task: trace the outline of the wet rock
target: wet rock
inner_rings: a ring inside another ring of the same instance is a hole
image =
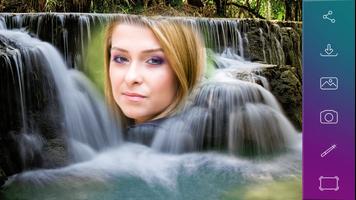
[[[301,23],[295,22],[282,22],[276,21],[254,20],[243,20],[243,23],[247,23],[246,36],[249,42],[245,49],[248,58],[252,61],[258,61],[263,62],[269,64],[273,64],[285,66],[293,66],[297,68],[298,72],[298,76],[301,77],[301,66],[302,68],[301,59],[301,48],[302,44],[301,39],[302,36],[301,31]]]
[[[283,108],[285,113],[292,122],[297,129],[301,131],[302,125],[302,83],[298,76],[298,72],[296,68],[290,67],[286,67],[278,66],[280,67],[268,68],[264,69],[261,73],[261,75],[265,76],[268,80],[270,84],[270,88],[272,93],[277,99]]]
[[[251,61],[277,66],[278,67],[265,68],[259,74],[267,78],[271,92],[275,95],[282,107],[285,113],[297,129],[301,130],[302,124],[302,43],[301,36],[302,24],[299,22],[292,22],[272,21],[253,19],[245,19],[240,21],[242,27],[240,31],[244,32],[248,42],[244,47],[245,58]]]
[[[283,51],[285,55],[285,66],[290,66],[295,67],[296,73],[296,75],[301,82],[302,79],[302,50],[301,45],[302,47],[300,36],[301,38],[301,33],[298,33],[298,29],[294,29],[290,27],[283,27],[282,29],[281,27],[282,45]]]
[[[250,43],[249,43],[250,45],[247,51],[249,55],[249,59],[252,61],[258,61],[267,62],[266,53],[263,53],[267,50],[266,49],[264,42],[266,39],[264,35],[257,29],[258,30],[251,31],[247,33],[247,36]]]
[[[69,164],[70,159],[67,153],[68,150],[66,146],[66,142],[63,137],[57,137],[59,138],[50,139],[46,142],[43,148],[43,153],[42,155],[43,159],[43,163],[42,167],[45,168],[55,168],[63,166]]]
[[[7,178],[6,179],[6,174],[5,173],[0,166],[0,187],[4,184]]]
[[[246,35],[250,44],[246,48],[248,53],[248,57],[251,61],[277,65],[279,67],[265,68],[260,74],[266,77],[269,82],[271,92],[275,95],[289,119],[291,120],[297,129],[301,130],[302,124],[302,46],[301,35],[302,24],[298,22],[266,21],[267,20],[243,20],[246,24]]]

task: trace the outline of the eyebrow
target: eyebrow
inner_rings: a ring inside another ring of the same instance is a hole
[[[149,53],[153,52],[162,51],[163,53],[163,49],[161,48],[158,48],[154,49],[148,49],[141,52],[145,53]],[[125,52],[129,52],[130,51],[117,47],[112,47],[111,50],[117,50]]]

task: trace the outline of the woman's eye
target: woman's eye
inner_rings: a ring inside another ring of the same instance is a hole
[[[163,59],[159,57],[152,57],[154,58],[150,58],[147,62],[149,64],[156,65],[160,65],[164,63],[164,59]]]
[[[128,60],[128,59],[124,57],[120,56],[114,56],[113,61],[114,61],[121,64],[129,61]]]

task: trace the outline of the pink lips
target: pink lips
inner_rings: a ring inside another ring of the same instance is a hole
[[[137,102],[143,100],[145,97],[146,99],[146,96],[136,93],[128,92],[124,92],[123,94],[128,100]]]

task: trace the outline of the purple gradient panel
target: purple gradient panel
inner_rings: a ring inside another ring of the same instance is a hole
[[[316,71],[315,68],[308,73],[304,73],[304,80],[303,94],[304,98],[303,111],[303,185],[305,197],[317,199],[341,199],[350,200],[354,199],[355,194],[354,187],[355,168],[354,161],[354,132],[355,128],[354,123],[354,106],[352,92],[354,87],[350,84],[344,84],[352,82],[349,80],[341,79],[339,83],[340,87],[337,91],[322,91],[319,87],[319,83],[320,71]],[[320,182],[319,178],[322,176],[329,177],[339,176],[339,187],[338,191],[330,190],[319,191]],[[320,111],[330,109],[338,111],[338,124],[320,124]],[[321,158],[322,153],[335,144],[337,147]],[[310,65],[306,62],[309,56],[305,56],[304,69],[308,67],[315,66],[312,61]],[[338,77],[345,77],[342,73],[338,73]]]
[[[354,22],[354,1],[304,1],[303,8],[303,120],[303,199],[330,199],[355,200],[355,194],[355,110],[355,64],[354,55],[355,51],[354,40],[355,35]],[[338,77],[339,88],[334,91],[326,91],[320,89],[320,77]],[[339,49],[339,57],[327,58],[318,56],[325,46],[329,42]],[[335,114],[331,112],[324,118],[320,118],[320,112],[324,110],[334,110],[338,112],[338,123],[334,124],[326,118]],[[334,16],[337,20],[335,24],[328,23],[328,21],[323,21],[321,17],[324,13],[332,9],[334,12]],[[330,122],[331,124],[322,124],[321,121],[324,123]]]
[[[354,107],[350,106],[350,102],[347,94],[339,96],[346,98],[333,99],[331,98],[325,101],[316,94],[325,92],[308,85],[307,83],[304,83],[304,93],[305,99],[304,103],[303,130],[303,175],[304,179],[303,183],[304,193],[308,194],[308,198],[339,199],[349,200],[354,199],[354,179],[355,175],[354,156]],[[335,191],[320,191],[319,188],[320,183],[319,178],[322,176],[339,176],[339,190]],[[338,124],[320,124],[320,112],[325,109],[332,109],[338,111]],[[333,145],[337,146],[322,158],[321,154],[325,151],[329,149]],[[306,75],[305,79],[309,78]]]

